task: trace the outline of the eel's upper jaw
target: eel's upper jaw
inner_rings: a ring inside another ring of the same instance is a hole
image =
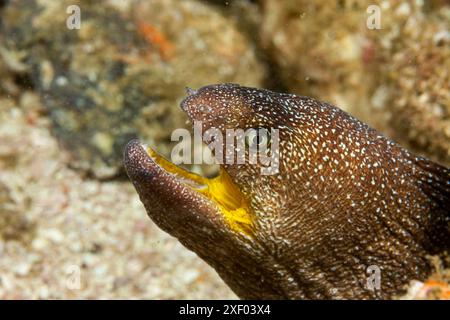
[[[214,225],[219,226],[223,224],[222,218],[216,205],[206,197],[200,193],[195,191],[193,187],[198,188],[202,188],[201,181],[192,181],[191,187],[184,178],[170,172],[161,166],[155,158],[151,156],[144,146],[137,140],[132,140],[127,144],[124,154],[124,161],[125,169],[129,177],[136,189],[150,217],[163,229],[169,232],[177,228],[177,224],[187,226],[191,223],[213,226]]]

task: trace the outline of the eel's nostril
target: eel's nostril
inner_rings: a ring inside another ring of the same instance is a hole
[[[186,90],[186,94],[189,96],[193,95],[197,93],[197,90],[193,89],[189,87],[186,87],[185,90]]]

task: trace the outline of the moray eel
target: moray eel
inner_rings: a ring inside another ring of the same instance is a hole
[[[411,279],[425,280],[432,268],[427,256],[447,251],[450,245],[450,170],[422,157],[416,156],[335,106],[306,97],[240,86],[235,84],[217,84],[190,91],[181,106],[191,121],[202,121],[202,129],[217,128],[225,134],[225,129],[274,128],[279,129],[279,169],[277,174],[261,174],[260,166],[252,164],[223,164],[217,177],[209,179],[177,167],[151,149],[146,149],[136,139],[127,145],[124,157],[125,168],[150,217],[155,223],[212,266],[238,296],[245,299],[384,299],[401,294]],[[378,269],[378,286],[368,285],[373,268]]]

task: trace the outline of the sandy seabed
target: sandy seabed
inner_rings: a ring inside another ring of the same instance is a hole
[[[16,239],[0,239],[0,299],[68,298],[73,299],[126,298],[161,299],[235,299],[236,297],[212,269],[192,252],[187,250],[175,239],[162,231],[149,219],[132,186],[128,181],[108,181],[102,182],[84,177],[70,168],[70,156],[60,148],[50,131],[50,123],[35,93],[24,93],[17,103],[10,99],[0,97],[0,181],[6,188],[11,199],[12,212],[17,217],[11,221],[17,221]]]

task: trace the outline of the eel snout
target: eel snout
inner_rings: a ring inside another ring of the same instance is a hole
[[[154,151],[145,147],[137,140],[131,140],[126,147],[124,154],[124,163],[126,171],[149,215],[162,229],[177,236],[181,236],[198,228],[209,229],[220,227],[223,222],[215,204],[194,189],[202,188],[201,181],[196,181],[182,175],[182,171],[174,166]]]

